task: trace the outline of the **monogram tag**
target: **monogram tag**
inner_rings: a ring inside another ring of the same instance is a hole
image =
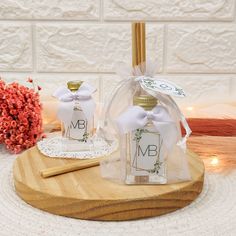
[[[173,96],[180,97],[185,97],[186,95],[182,88],[171,82],[163,79],[158,79],[153,77],[145,76],[139,76],[141,77],[137,77],[137,81],[139,81],[141,85],[144,89],[151,90],[155,92],[158,92]]]

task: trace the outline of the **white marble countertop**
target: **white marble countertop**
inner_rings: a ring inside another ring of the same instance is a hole
[[[44,236],[62,236],[87,235],[85,236],[114,235],[155,235],[166,236],[173,235],[190,236],[194,235],[199,236],[230,236],[236,235],[236,169],[225,172],[215,172],[207,171],[203,191],[199,197],[189,206],[175,212],[162,216],[140,220],[120,222],[101,222],[73,219],[50,214],[34,208],[22,201],[15,193],[12,175],[12,166],[16,157],[6,152],[4,148],[0,146],[0,236],[13,236],[17,235],[24,236],[33,236],[37,235]]]

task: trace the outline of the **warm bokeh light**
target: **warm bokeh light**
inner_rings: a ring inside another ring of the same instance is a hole
[[[216,173],[224,173],[231,171],[236,170],[236,160],[235,156],[236,150],[236,138],[234,137],[212,136],[194,136],[192,135],[188,140],[188,148],[200,156],[199,157],[204,161],[206,173],[207,172]]]
[[[194,109],[194,107],[190,106],[191,107],[187,107],[186,110],[191,111],[195,110]]]
[[[210,165],[217,166],[219,163],[219,159],[217,157],[213,157],[210,162],[212,164]]]

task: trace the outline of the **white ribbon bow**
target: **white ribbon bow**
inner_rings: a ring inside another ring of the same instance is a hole
[[[61,87],[56,90],[53,95],[54,97],[58,98],[60,102],[57,115],[60,120],[67,124],[69,124],[71,121],[76,100],[79,100],[79,103],[84,113],[85,117],[89,120],[92,118],[96,107],[96,105],[93,99],[92,100],[92,95],[96,90],[95,88],[88,84],[84,82],[83,82],[79,89],[75,92],[70,91],[69,89],[65,87]]]
[[[167,110],[164,106],[158,105],[155,107],[150,111],[145,111],[142,107],[136,106],[132,106],[124,113],[119,116],[116,121],[118,126],[119,131],[124,134],[137,129],[139,128],[143,128],[148,122],[148,120],[151,120],[154,125],[156,129],[160,134],[164,144],[169,152],[177,142],[178,140],[178,133],[177,128],[175,123],[171,118]]]

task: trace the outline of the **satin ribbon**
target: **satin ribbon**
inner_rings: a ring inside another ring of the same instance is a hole
[[[79,89],[75,92],[70,91],[69,89],[65,87],[61,87],[56,90],[53,94],[54,97],[58,98],[60,102],[57,115],[60,120],[67,124],[70,124],[72,117],[75,104],[76,100],[78,100],[82,110],[83,110],[86,119],[90,120],[93,116],[95,111],[96,105],[92,97],[92,95],[96,90],[95,88],[88,84],[84,82],[83,82]]]
[[[133,131],[137,129],[145,127],[149,120],[151,120],[156,129],[160,134],[162,139],[163,139],[163,143],[166,147],[168,151],[171,151],[173,147],[177,142],[178,138],[178,133],[177,128],[175,123],[171,118],[169,114],[167,109],[163,106],[162,105],[158,105],[151,110],[152,111],[147,111],[142,108],[143,107],[137,106],[132,106],[128,108],[128,110],[119,116],[116,121],[119,131],[121,134],[125,134],[131,131]]]

